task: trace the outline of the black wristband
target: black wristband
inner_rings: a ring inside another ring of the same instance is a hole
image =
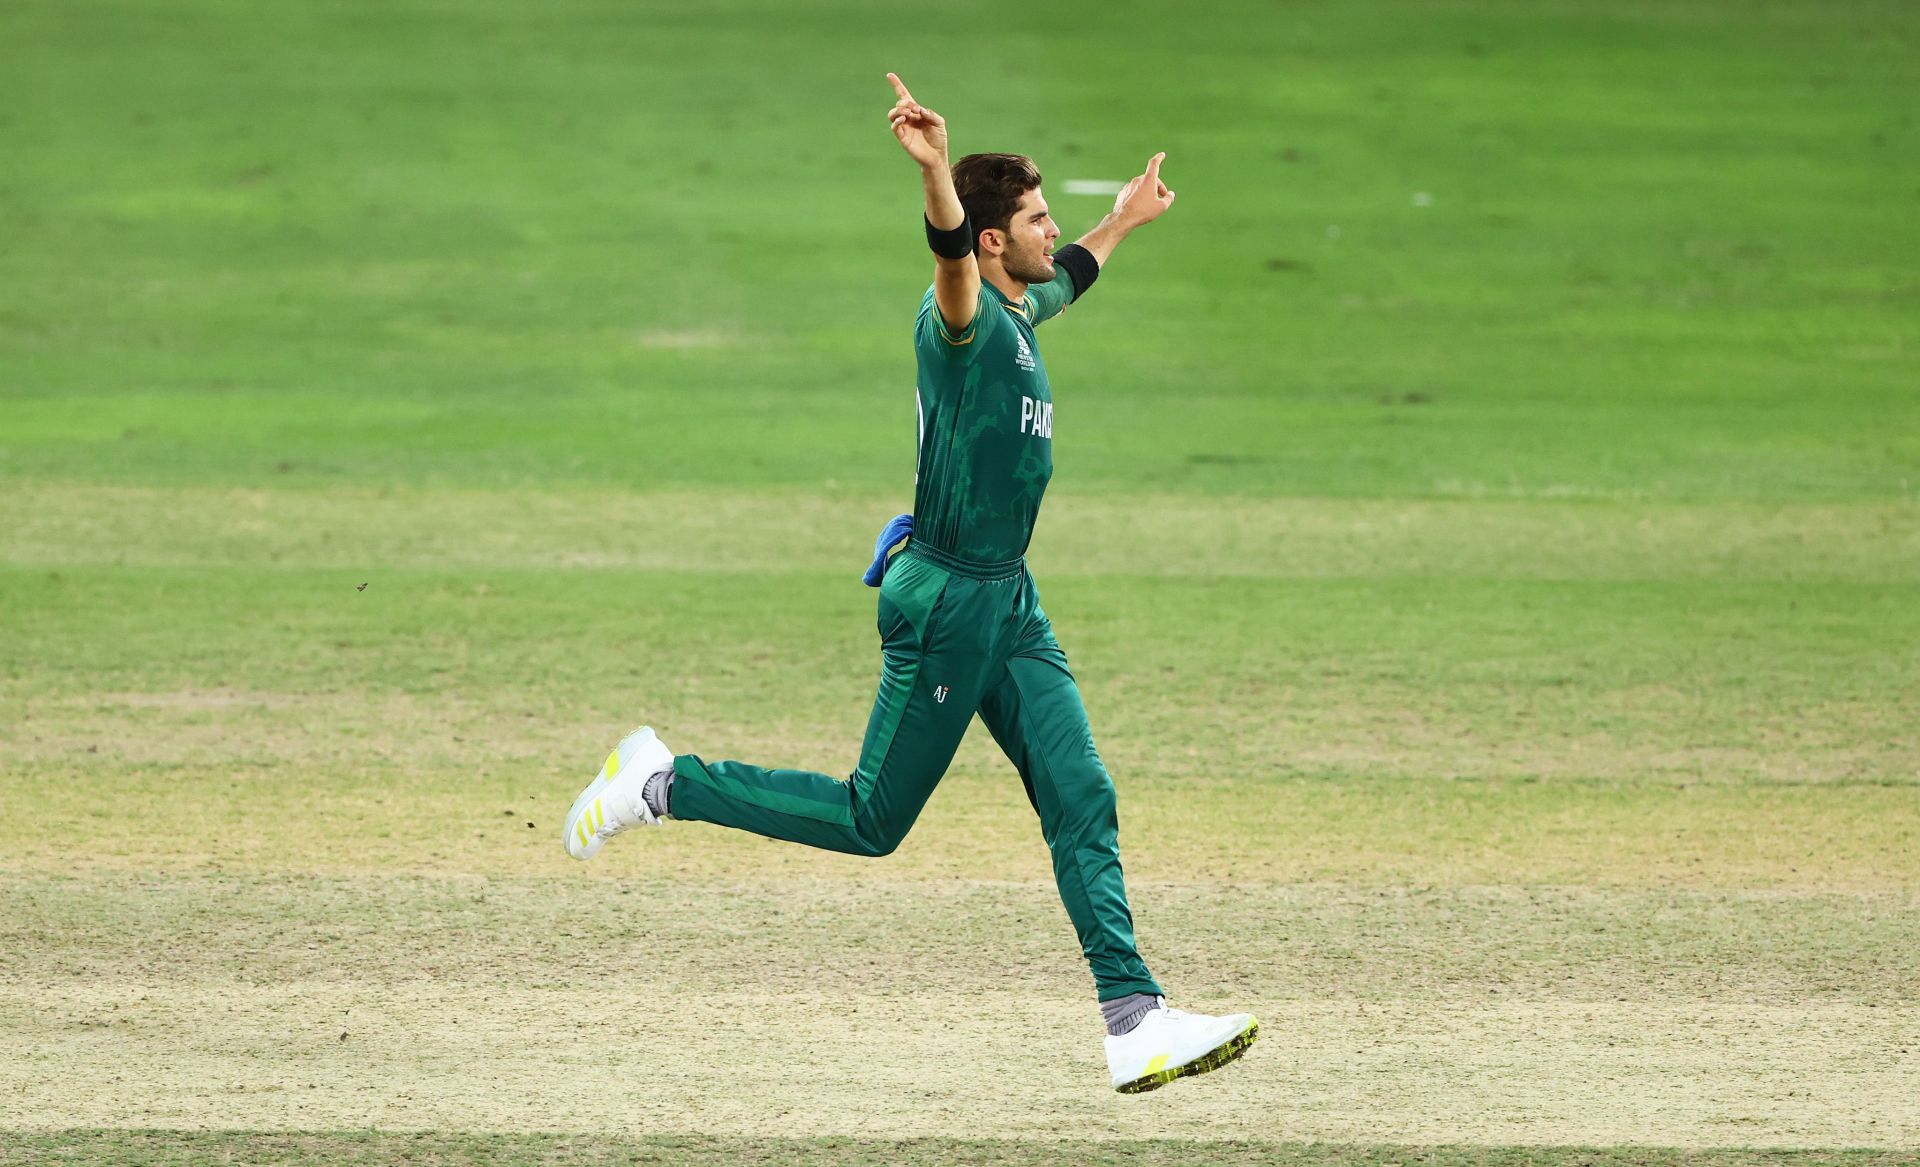
[[[930,219],[925,220],[928,245],[937,256],[950,259],[963,259],[974,252],[974,237],[969,219],[963,215],[962,223],[954,228],[943,230],[932,225]]]
[[[1077,243],[1073,243],[1059,249],[1053,255],[1055,263],[1066,271],[1074,287],[1076,300],[1094,284],[1100,272],[1100,264],[1091,252]]]

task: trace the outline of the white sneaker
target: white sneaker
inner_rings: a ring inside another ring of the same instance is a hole
[[[1117,1091],[1130,1094],[1152,1090],[1181,1077],[1205,1073],[1237,1058],[1258,1038],[1258,1022],[1251,1014],[1241,1013],[1218,1017],[1188,1013],[1167,1007],[1163,997],[1132,1030],[1122,1036],[1107,1035],[1105,1045],[1113,1086]]]
[[[607,840],[627,828],[638,825],[658,825],[661,820],[647,805],[642,793],[649,777],[672,769],[674,754],[660,742],[651,727],[642,727],[622,740],[608,757],[598,777],[575,799],[563,825],[563,841],[568,853],[581,861],[595,856]]]

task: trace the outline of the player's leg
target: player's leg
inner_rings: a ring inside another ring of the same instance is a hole
[[[857,767],[847,779],[799,769],[768,768],[737,761],[709,761],[691,754],[672,758],[668,813],[675,819],[711,822],[820,848],[861,855],[889,854],[904,837],[950,763],[978,700],[987,653],[978,634],[993,625],[974,610],[989,600],[974,581],[953,578],[940,568],[915,560],[901,560],[890,569],[878,603],[884,667]]]
[[[1126,1093],[1150,1090],[1175,1079],[1215,1068],[1240,1055],[1258,1035],[1257,1021],[1246,1013],[1214,1018],[1167,1008],[1160,988],[1137,953],[1118,852],[1117,807],[1113,784],[1095,748],[1085,710],[1064,655],[1036,603],[1028,634],[982,701],[981,716],[1020,773],[1050,849],[1060,894],[1081,940],[1109,1026],[1106,1049],[1113,1086]]]
[[[1032,646],[1009,660],[984,697],[980,709],[982,720],[1020,773],[1029,798],[1040,817],[1043,836],[1050,850],[1059,893],[1076,931],[1102,1002],[1139,994],[1157,998],[1162,992],[1137,950],[1118,849],[1117,802],[1113,783],[1096,751],[1082,702],[1063,653],[1047,634],[1047,644]]]

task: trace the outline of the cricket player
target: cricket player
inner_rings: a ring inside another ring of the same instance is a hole
[[[1214,1017],[1173,1010],[1137,951],[1118,851],[1115,788],[1095,748],[1082,700],[1023,559],[1051,470],[1056,413],[1035,330],[1086,294],[1119,241],[1168,210],[1176,196],[1160,179],[1161,153],[1119,193],[1112,213],[1078,242],[1054,251],[1059,235],[1031,160],[1016,154],[974,154],[949,166],[947,124],[888,73],[897,100],[887,114],[892,133],[921,172],[934,277],[915,318],[919,444],[914,510],[903,549],[885,532],[868,582],[878,575],[883,673],[857,765],[848,778],[672,754],[647,727],[621,741],[568,813],[563,832],[568,853],[585,860],[626,828],[675,820],[705,821],[844,853],[883,857],[899,845],[944,773],[976,712],[1016,767],[1039,816],[1061,896],[1093,975],[1107,1029],[1106,1050],[1113,1087],[1133,1094],[1218,1067],[1242,1054],[1258,1034],[1250,1014]]]

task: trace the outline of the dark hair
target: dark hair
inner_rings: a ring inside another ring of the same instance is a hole
[[[957,195],[972,226],[976,251],[980,233],[989,228],[1009,232],[1013,215],[1025,193],[1041,186],[1042,178],[1031,159],[1023,155],[1006,153],[982,153],[964,156],[952,166],[952,175]]]

